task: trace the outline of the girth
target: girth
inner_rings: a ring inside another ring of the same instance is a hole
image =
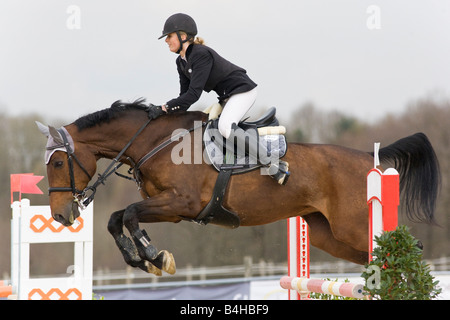
[[[209,203],[205,207],[198,215],[193,221],[199,224],[204,225],[211,223],[222,226],[228,228],[234,229],[240,226],[240,220],[239,216],[235,213],[223,207],[223,201],[233,169],[223,166],[218,175],[211,199]]]

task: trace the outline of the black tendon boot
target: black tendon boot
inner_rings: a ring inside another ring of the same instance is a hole
[[[250,159],[266,167],[268,175],[275,179],[280,185],[285,185],[290,175],[288,162],[278,159],[277,157],[273,159],[268,155],[268,151],[266,145],[260,141],[257,131],[252,129],[244,131],[243,129],[234,124],[233,123],[231,133],[228,140],[233,142],[230,147],[235,145],[238,153],[242,154],[249,154]],[[228,142],[227,147],[228,149]]]

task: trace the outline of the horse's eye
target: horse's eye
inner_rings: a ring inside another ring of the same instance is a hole
[[[59,168],[63,166],[64,162],[62,161],[55,161],[54,160],[53,165],[55,168]]]

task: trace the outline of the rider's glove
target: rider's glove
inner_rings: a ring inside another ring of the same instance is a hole
[[[156,106],[152,104],[150,104],[148,108],[148,117],[151,119],[155,119],[162,115],[166,113],[162,108],[162,106]]]

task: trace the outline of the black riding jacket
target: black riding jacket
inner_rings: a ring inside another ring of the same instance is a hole
[[[233,64],[222,57],[212,49],[204,45],[195,44],[191,44],[188,48],[185,55],[187,62],[178,55],[176,62],[180,80],[180,96],[171,100],[166,103],[168,112],[182,110],[186,110],[199,99],[203,91],[209,92],[213,89],[218,95],[219,102],[228,98],[233,94],[246,92],[251,90],[257,86],[248,76],[245,70]]]

